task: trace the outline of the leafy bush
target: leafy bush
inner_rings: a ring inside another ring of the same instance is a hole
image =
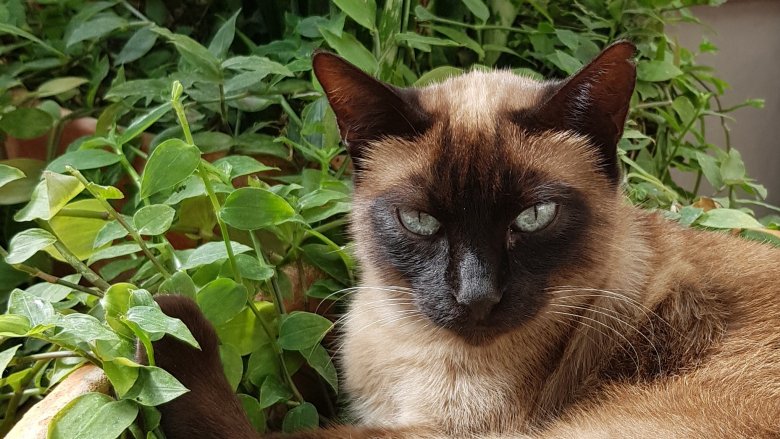
[[[626,190],[634,202],[662,211],[686,225],[737,230],[749,237],[777,242],[778,216],[756,219],[749,207],[764,204],[765,189],[747,176],[739,153],[727,142],[723,149],[708,142],[705,128],[714,115],[725,132],[729,111],[718,99],[727,86],[711,69],[695,64],[695,52],[679,46],[663,30],[669,22],[694,21],[688,0],[560,1],[465,0],[461,2],[342,0],[331,2],[247,2],[242,11],[232,2],[169,6],[158,0],[147,1],[142,11],[125,1],[10,2],[0,5],[0,131],[8,145],[44,135],[43,161],[15,156],[0,163],[0,203],[3,217],[0,286],[7,313],[0,316],[0,368],[8,370],[2,380],[3,434],[15,424],[18,407],[34,402],[86,361],[104,368],[117,397],[82,396],[62,412],[51,428],[51,437],[115,437],[126,428],[133,437],[160,437],[155,407],[186,390],[165,371],[133,362],[134,340],[138,338],[153,360],[151,342],[167,334],[193,344],[189,330],[160,312],[151,296],[171,292],[193,296],[218,330],[225,372],[257,429],[291,430],[317,425],[320,415],[334,416],[338,376],[323,339],[335,324],[315,313],[351,291],[355,269],[344,230],[351,189],[349,161],[339,143],[334,116],[310,72],[310,52],[324,46],[384,80],[401,86],[431,84],[463,70],[497,66],[535,77],[564,76],[574,72],[611,40],[626,37],[638,43],[638,85],[620,152],[625,168]],[[96,116],[94,131],[59,149],[64,129],[83,116]],[[306,374],[319,376],[320,385],[297,386]],[[716,192],[701,197],[703,178]],[[693,174],[690,186],[679,183],[685,173]],[[706,39],[698,51],[716,50]]]

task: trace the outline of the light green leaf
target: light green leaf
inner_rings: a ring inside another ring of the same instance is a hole
[[[53,418],[49,425],[47,439],[74,439],[85,422],[86,419],[90,419],[100,408],[112,402],[113,398],[101,393],[87,393],[77,397],[62,408]]]
[[[25,174],[20,169],[2,164],[0,164],[0,187],[1,187],[13,181],[25,178]]]
[[[320,26],[321,34],[330,47],[332,48],[340,55],[356,66],[370,74],[374,74],[378,68],[378,64],[372,53],[361,44],[354,36],[349,33],[345,32],[339,36]]]
[[[282,323],[280,329],[280,334],[278,342],[280,347],[289,350],[303,350],[311,347],[317,343],[332,329],[333,325],[329,320],[316,314],[305,312],[292,312]]]
[[[723,229],[760,229],[764,226],[750,215],[740,210],[723,208],[711,210],[702,214],[696,222],[700,226]]]
[[[235,191],[228,196],[219,214],[221,219],[231,226],[241,230],[256,230],[281,224],[295,217],[295,211],[285,199],[267,190],[258,188],[242,188]]]
[[[111,246],[93,253],[89,258],[87,264],[90,265],[98,261],[106,259],[111,259],[140,252],[141,250],[139,245],[135,243],[125,243],[127,244],[122,244]]]
[[[223,68],[232,70],[252,72],[262,79],[271,74],[286,76],[294,76],[294,74],[285,66],[269,59],[270,58],[254,55],[248,56],[238,56],[227,59],[222,64]]]
[[[671,63],[666,61],[661,61],[654,60],[650,61],[640,61],[637,66],[637,76],[639,80],[651,82],[660,82],[669,80],[683,74],[682,72],[678,67]]]
[[[83,190],[84,186],[74,177],[55,173],[48,171],[44,171],[42,180],[35,188],[31,197],[31,201],[14,216],[14,220],[18,222],[31,221],[35,219],[40,219],[49,220],[63,207]]]
[[[266,428],[266,417],[257,399],[245,394],[238,394],[237,396],[240,401],[245,413],[249,419],[252,425],[258,433],[264,433]]]
[[[176,211],[168,205],[160,204],[151,205],[145,206],[138,210],[133,217],[133,222],[135,227],[139,234],[144,235],[160,235],[166,232],[170,227],[173,221]]]
[[[229,176],[231,180],[241,176],[248,175],[273,170],[278,170],[278,168],[264,165],[252,157],[241,155],[229,155],[213,162],[214,166],[219,168],[228,164],[230,168]]]
[[[200,152],[198,148],[179,139],[169,139],[158,146],[149,157],[142,176],[140,196],[144,198],[171,187],[183,181],[196,170],[200,161]]]
[[[134,400],[140,404],[147,406],[156,406],[172,400],[189,391],[178,380],[169,373],[160,368],[149,366],[145,366],[139,369],[139,376],[132,388],[126,393],[125,398]]]
[[[187,327],[181,320],[167,316],[158,307],[152,306],[134,306],[128,310],[125,316],[126,320],[136,323],[139,327],[150,335],[150,340],[155,341],[161,339],[166,333],[197,348],[200,348],[200,346]]]
[[[37,252],[56,242],[57,238],[47,231],[39,228],[31,228],[23,231],[15,235],[11,240],[9,244],[9,253],[5,260],[9,264],[18,264],[23,262],[30,258]]]
[[[583,65],[581,61],[577,59],[566,53],[556,49],[555,52],[547,56],[546,58],[557,67],[567,74],[570,75],[574,73],[580,69]]]
[[[124,199],[124,194],[120,190],[115,187],[111,186],[105,186],[96,184],[92,182],[88,182],[87,188],[96,198],[104,200],[119,199]]]
[[[180,268],[186,270],[219,261],[227,258],[227,250],[223,242],[209,242],[195,249],[190,255],[186,263]],[[236,242],[231,242],[231,246],[234,254],[244,253],[252,250],[250,247]]]
[[[735,149],[731,149],[726,157],[721,161],[720,172],[721,175],[725,184],[739,184],[744,182],[746,177],[746,172],[745,165],[741,157],[741,154]]]
[[[184,270],[178,271],[172,274],[171,278],[167,279],[159,286],[158,293],[176,294],[186,296],[194,299],[196,296],[196,287],[191,277]],[[235,257],[244,256],[246,255],[238,255]]]
[[[156,26],[153,26],[152,30],[170,41],[176,48],[184,60],[201,71],[205,75],[206,75],[212,80],[221,80],[222,74],[219,61],[210,51],[193,39],[185,35],[172,33],[167,29]]]
[[[88,79],[79,77],[60,77],[45,82],[39,86],[35,92],[38,97],[40,98],[58,95],[65,92],[72,90],[90,81]]]
[[[93,243],[93,248],[98,248],[113,241],[113,240],[122,238],[128,235],[129,233],[118,221],[114,220],[106,223],[98,232]],[[132,218],[127,217],[123,217],[128,223],[132,223]]]
[[[236,391],[243,375],[243,361],[240,354],[236,348],[229,344],[223,344],[219,346],[219,353],[225,374],[231,387],[234,392]]]
[[[118,154],[99,149],[89,149],[85,150],[78,150],[65,153],[54,160],[47,166],[47,170],[58,173],[64,173],[66,170],[66,166],[70,166],[77,170],[94,169],[112,165],[119,162],[122,158]]]
[[[374,0],[333,0],[333,3],[337,6],[356,22],[370,31],[375,31],[376,27],[375,23],[376,19],[376,4]]]
[[[248,298],[248,293],[245,286],[236,283],[233,279],[219,278],[205,285],[197,294],[197,302],[206,317],[215,325],[220,325],[226,323],[240,313],[244,307]]]
[[[171,102],[167,102],[134,119],[131,123],[118,138],[116,143],[120,145],[124,144],[145,132],[148,128],[156,122],[171,109]]]
[[[17,345],[7,349],[0,353],[0,374],[2,374],[7,366],[14,356],[16,352],[22,345]]]
[[[24,336],[31,328],[30,320],[26,317],[21,315],[3,314],[0,317],[0,336],[9,337],[17,337]]]
[[[442,82],[454,76],[462,74],[463,70],[457,67],[445,66],[441,66],[424,73],[413,85],[421,87],[432,84]]]
[[[47,325],[55,323],[57,319],[57,315],[54,310],[52,304],[40,298],[26,292],[19,290],[15,290],[11,292],[8,302],[8,313],[22,316],[27,318],[30,326]]]
[[[70,216],[62,214],[58,214],[50,220],[49,224],[53,232],[62,244],[66,247],[80,260],[86,260],[94,253],[95,249],[92,245],[101,229],[102,229],[108,220],[98,217]],[[65,209],[71,209],[105,214],[104,208],[97,199],[82,199],[66,204]],[[65,261],[55,247],[49,247],[45,250],[59,261]]]

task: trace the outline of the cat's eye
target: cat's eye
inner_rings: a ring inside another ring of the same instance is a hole
[[[557,213],[558,207],[557,203],[550,202],[536,204],[526,209],[519,214],[514,221],[513,227],[519,231],[529,233],[541,230],[550,224],[554,220]]]
[[[398,216],[402,224],[406,229],[415,234],[425,236],[430,236],[436,233],[440,229],[440,224],[438,220],[427,213],[411,209],[403,208],[398,209]]]

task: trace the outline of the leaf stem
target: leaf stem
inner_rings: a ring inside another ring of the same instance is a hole
[[[6,410],[2,424],[0,424],[0,437],[4,437],[15,423],[16,419],[16,413],[21,399],[25,396],[24,389],[35,376],[44,368],[48,361],[44,360],[36,363],[20,380],[17,385],[16,389],[10,397]],[[52,346],[52,349],[56,349],[56,346]]]
[[[38,361],[51,359],[70,358],[77,357],[79,358],[84,357],[79,353],[74,351],[67,350],[61,351],[47,352],[20,357],[14,358],[12,362],[14,364],[21,364]]]
[[[101,297],[103,291],[109,289],[111,285],[103,279],[95,272],[85,264],[62,243],[59,239],[53,243],[54,246],[65,260],[70,265],[84,276],[88,281],[101,290]],[[56,232],[52,229],[48,223],[44,221],[38,221],[39,226],[56,236],[57,236]]]
[[[154,255],[148,247],[145,240],[141,236],[134,226],[128,223],[122,215],[118,213],[108,201],[100,196],[95,192],[87,179],[77,170],[67,165],[65,170],[80,181],[95,199],[99,201],[108,214],[127,230],[133,240],[137,242],[145,256],[148,258],[161,274],[167,279],[171,277],[171,275],[159,260]]]
[[[271,286],[271,290],[274,297],[274,302],[277,313],[280,317],[286,313],[286,312],[282,298],[281,291],[279,287],[277,277],[278,277],[276,268],[274,265],[274,274],[271,278],[270,282]],[[268,262],[266,257],[262,250],[260,243],[255,231],[251,231],[250,236],[258,259],[261,264],[270,265]]]
[[[53,284],[57,284],[98,297],[102,297],[103,295],[101,291],[91,289],[87,287],[70,282],[56,276],[46,273],[35,267],[24,264],[12,264],[11,267],[19,271],[25,272],[33,276]],[[0,257],[5,258],[8,254],[4,248],[0,247]]]

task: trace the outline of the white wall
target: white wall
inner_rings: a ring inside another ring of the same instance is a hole
[[[780,0],[732,0],[718,7],[697,7],[693,9],[694,13],[702,22],[702,26],[684,24],[675,29],[671,33],[678,35],[680,43],[689,48],[697,48],[704,34],[721,50],[717,53],[699,56],[699,63],[715,67],[718,76],[730,83],[731,87],[722,99],[726,107],[736,104],[748,98],[765,98],[765,109],[744,108],[731,113],[737,122],[730,122],[732,145],[741,152],[749,174],[769,189],[768,201],[780,206]],[[716,119],[708,123],[708,134],[713,132],[714,143],[724,147],[723,137],[717,131]]]

